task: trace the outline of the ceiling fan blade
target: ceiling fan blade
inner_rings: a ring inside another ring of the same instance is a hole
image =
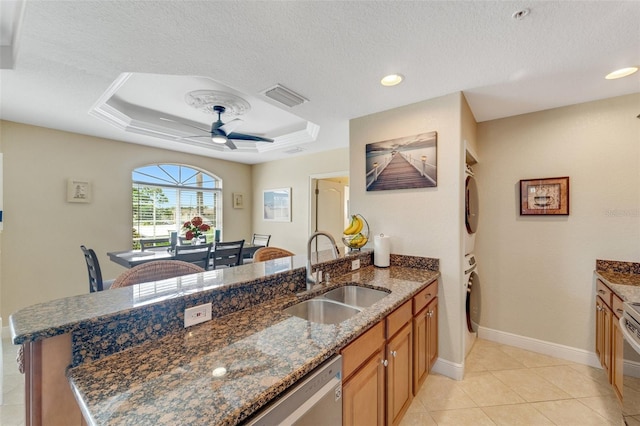
[[[220,130],[224,131],[225,135],[228,135],[233,132],[233,130],[239,126],[241,124],[242,124],[243,120],[242,120],[238,118],[231,120],[228,122],[219,127],[219,131]]]
[[[241,140],[251,141],[262,142],[267,142],[271,143],[275,141],[272,139],[258,136],[239,133],[229,133],[231,134],[227,134],[228,139]]]
[[[162,117],[158,118],[161,120],[175,123],[190,127],[195,128],[204,132],[208,132],[207,133],[211,130],[203,128],[191,125],[191,124],[186,123],[179,121],[174,120]]]
[[[237,148],[237,147],[232,141],[228,139],[226,143],[224,144],[227,146],[232,150],[236,150]]]

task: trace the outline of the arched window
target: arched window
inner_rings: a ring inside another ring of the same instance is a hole
[[[169,237],[171,231],[177,231],[179,236],[183,234],[182,225],[196,216],[202,217],[205,223],[211,226],[211,230],[207,232],[207,241],[214,241],[215,230],[222,230],[222,181],[215,176],[189,166],[174,164],[154,164],[137,168],[132,172],[133,236],[133,248],[139,248],[139,239],[144,238],[160,238]]]

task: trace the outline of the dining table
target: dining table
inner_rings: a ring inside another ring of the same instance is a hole
[[[175,260],[175,253],[168,247],[161,247],[144,250],[131,250],[107,252],[107,254],[110,260],[126,268],[130,268],[148,262],[162,260]],[[248,243],[243,245],[242,256],[248,256],[252,257],[256,250],[264,246],[261,245],[256,245]],[[212,250],[212,257],[215,252],[215,244]]]

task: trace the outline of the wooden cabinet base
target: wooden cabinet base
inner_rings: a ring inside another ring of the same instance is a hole
[[[85,425],[84,419],[73,395],[65,374],[66,369],[71,363],[71,334],[65,334],[25,344],[24,349],[25,375],[25,418],[27,426],[62,426]]]

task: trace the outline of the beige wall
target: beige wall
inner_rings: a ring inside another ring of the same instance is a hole
[[[3,121],[1,129],[2,151],[4,155],[4,229],[0,243],[1,256],[0,261],[0,315],[7,321],[9,314],[23,307],[57,298],[86,293],[88,288],[86,267],[79,246],[83,244],[96,250],[105,279],[113,278],[125,270],[107,259],[106,251],[127,249],[131,247],[131,171],[138,166],[154,163],[168,162],[186,164],[197,167],[219,176],[223,180],[224,198],[223,222],[225,239],[249,238],[252,232],[251,209],[236,210],[232,208],[232,192],[243,192],[251,200],[251,166],[237,163],[42,128]],[[91,180],[93,187],[93,202],[89,204],[66,203],[66,182],[67,178],[79,178]]]
[[[478,145],[480,161],[474,169],[479,189],[480,215],[476,246],[482,290],[482,326],[493,329],[591,351],[594,347],[594,284],[592,278],[596,258],[640,262],[640,121],[636,117],[640,111],[640,94],[625,96],[497,120],[478,124]],[[570,216],[519,216],[519,179],[570,176]]]
[[[342,172],[348,175],[349,165],[349,152],[347,148],[323,152],[305,156],[286,159],[264,163],[253,166],[253,186],[254,190],[252,206],[253,222],[253,228],[256,233],[272,234],[270,245],[284,248],[298,254],[305,254],[307,240],[310,233],[310,176],[315,175]],[[292,187],[292,222],[276,222],[264,221],[262,213],[262,199],[264,189]],[[342,235],[333,235],[337,240]]]
[[[461,118],[462,94],[457,93],[438,98],[351,120],[350,125],[350,160],[351,209],[352,213],[361,213],[369,223],[372,235],[382,233],[391,236],[391,253],[439,258],[442,275],[439,302],[439,342],[440,357],[451,362],[460,364],[463,360],[462,341],[462,326],[463,291],[461,270],[462,254],[461,236],[463,188],[461,186],[462,164]],[[365,188],[365,144],[436,130],[438,134],[437,188],[411,189],[367,192]]]

